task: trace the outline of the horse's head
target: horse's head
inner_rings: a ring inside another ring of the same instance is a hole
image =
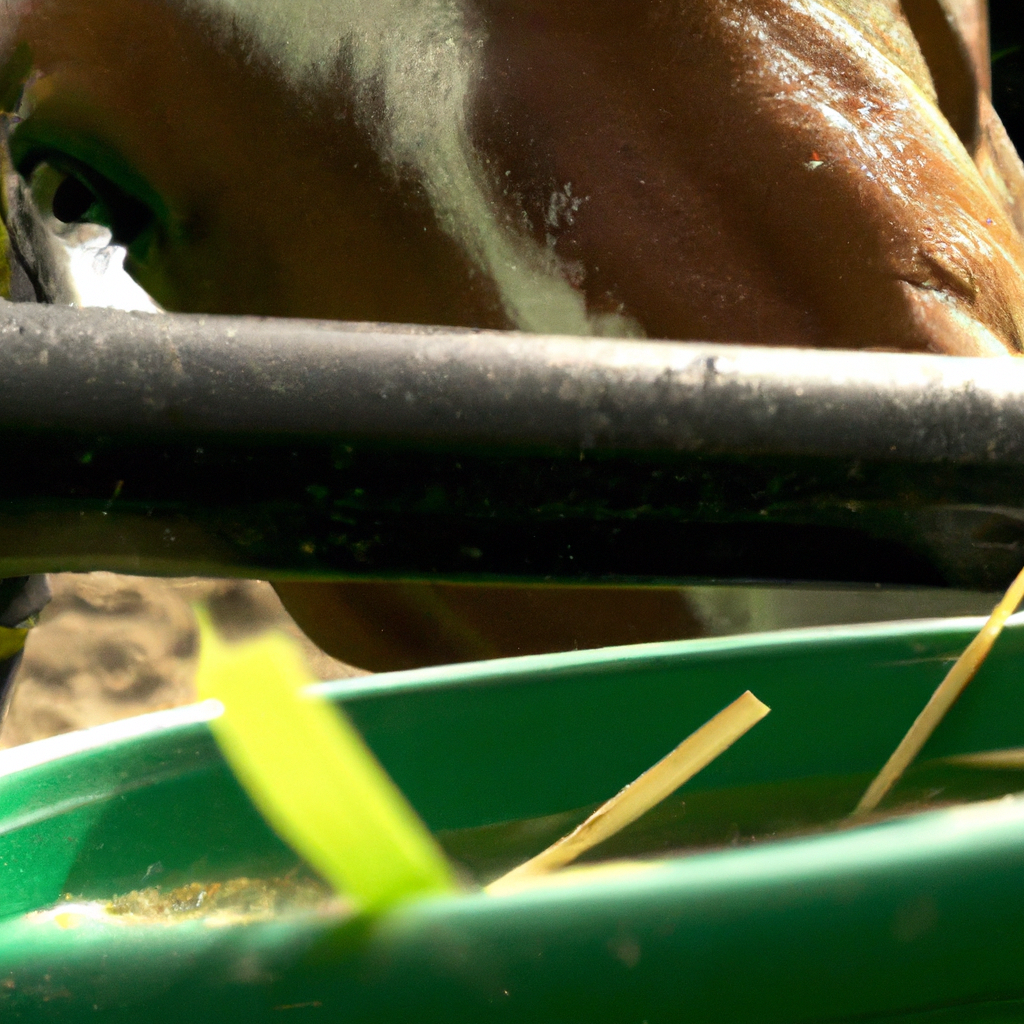
[[[560,3],[535,0],[11,0],[7,6],[7,51],[32,54],[24,113],[11,141],[16,164],[59,218],[101,220],[129,247],[128,270],[169,309],[511,327],[540,331],[974,352],[1019,351],[1024,337],[1024,249],[989,159],[985,179],[967,148],[978,149],[977,79],[970,79],[970,46],[961,47],[935,0],[900,5],[889,0],[726,0]],[[950,53],[967,54],[967,77],[950,71]]]

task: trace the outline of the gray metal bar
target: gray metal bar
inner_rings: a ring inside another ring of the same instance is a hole
[[[542,336],[293,320],[129,313],[4,303],[0,308],[0,427],[75,431],[194,430],[240,434],[272,432],[462,443],[532,444],[595,449],[821,455],[922,462],[1020,464],[1024,459],[1024,361],[897,354]]]
[[[795,580],[998,588],[1024,561],[1024,363],[1014,360],[551,337],[391,326],[117,312],[2,303],[0,310],[0,434],[7,469],[0,477],[0,574],[67,568],[302,577],[403,577],[678,583],[697,580]]]

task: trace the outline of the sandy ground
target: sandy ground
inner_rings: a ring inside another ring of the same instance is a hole
[[[100,573],[52,575],[53,598],[29,637],[13,701],[0,741],[1,748],[150,711],[189,703],[195,699],[194,676],[197,654],[197,629],[190,605],[205,601],[216,624],[227,638],[239,638],[277,627],[299,638],[313,674],[324,680],[364,674],[322,653],[296,627],[268,583],[257,581],[143,578]]]
[[[299,631],[268,583],[255,581],[143,578],[101,572],[50,576],[54,597],[30,635],[11,710],[0,738],[0,748],[195,700],[193,681],[197,654],[197,632],[191,605],[205,601],[216,624],[228,638],[239,638],[277,627],[299,639],[313,674],[324,680],[365,674],[324,654]],[[898,591],[709,587],[688,589],[688,596],[707,636],[813,625],[989,613],[997,596],[950,591]]]

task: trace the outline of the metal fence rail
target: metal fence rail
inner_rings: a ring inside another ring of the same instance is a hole
[[[0,574],[83,568],[300,578],[395,577],[593,581],[795,580],[1001,588],[1024,561],[1024,362],[853,352],[566,338],[372,325],[128,313],[3,303],[0,307],[0,431],[5,459],[0,485]]]

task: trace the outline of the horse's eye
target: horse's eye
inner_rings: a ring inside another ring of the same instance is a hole
[[[45,204],[56,219],[65,223],[93,222],[110,229],[113,243],[129,247],[154,221],[154,214],[148,205],[130,194],[103,175],[87,165],[58,154],[48,154],[30,170],[33,182],[41,178],[45,183],[41,190],[33,188],[38,200],[40,193],[47,196]],[[45,180],[59,177],[59,183],[54,187]]]
[[[109,229],[114,243],[129,247],[155,224],[163,204],[150,187],[112,150],[91,139],[74,136],[44,121],[37,124],[31,117],[17,126],[9,141],[16,168],[25,178],[33,182],[33,191],[42,208],[50,210],[57,220],[67,223],[93,222]]]
[[[143,202],[129,194],[100,173],[77,162],[52,156],[46,161],[52,169],[63,173],[63,178],[53,193],[50,208],[55,218],[65,223],[92,222],[108,228],[111,232],[113,243],[129,247],[154,221],[153,211]]]
[[[58,220],[65,223],[77,223],[88,219],[87,215],[97,200],[95,194],[74,176],[68,174],[54,192],[51,204],[53,216]]]

